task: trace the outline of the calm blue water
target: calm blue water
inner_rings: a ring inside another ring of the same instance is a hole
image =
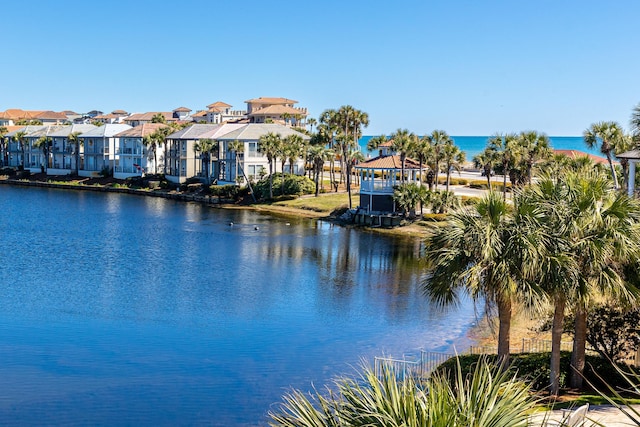
[[[460,149],[465,152],[468,161],[481,152],[486,148],[487,141],[491,136],[452,136],[452,138]],[[597,156],[602,156],[598,149],[589,149],[584,142],[583,137],[579,136],[549,136],[552,148],[557,149],[561,149],[576,150],[596,155]],[[364,153],[368,153],[370,156],[375,157],[377,153],[368,152],[366,148],[368,141],[374,136],[364,136],[358,141]]]
[[[3,254],[0,271],[0,425],[265,425],[267,410],[291,387],[309,389],[312,383],[319,387],[335,374],[350,373],[362,358],[413,353],[422,348],[441,351],[465,344],[464,333],[475,318],[471,304],[465,301],[458,311],[443,313],[430,307],[417,286],[422,277],[417,260],[420,244],[414,240],[394,239],[305,219],[277,218],[246,211],[227,211],[145,197],[0,186],[1,230]]]

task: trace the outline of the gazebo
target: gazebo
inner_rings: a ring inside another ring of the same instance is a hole
[[[631,197],[634,195],[635,189],[635,185],[636,163],[640,161],[640,150],[632,150],[620,154],[616,154],[616,157],[620,159],[626,159],[629,163],[629,168],[627,188],[628,195]]]
[[[388,155],[384,156],[379,156],[354,166],[360,173],[361,179],[359,208],[368,214],[383,214],[396,213],[396,207],[393,199],[394,189],[402,183],[401,175],[402,171],[402,163],[399,155]],[[405,158],[404,173],[404,183],[413,182],[418,183],[420,180],[420,171],[428,168],[424,165],[421,170],[419,162],[409,158]]]

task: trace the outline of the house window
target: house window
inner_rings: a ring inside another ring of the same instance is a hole
[[[258,143],[256,142],[249,142],[248,145],[248,157],[257,157],[258,155]]]

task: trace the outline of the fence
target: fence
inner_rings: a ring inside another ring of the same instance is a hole
[[[376,375],[380,378],[385,372],[393,373],[399,379],[403,379],[410,375],[420,378],[428,377],[436,368],[447,360],[457,355],[453,353],[431,352],[421,350],[419,354],[405,356],[401,359],[388,358],[384,357],[376,357],[374,362]],[[519,345],[510,348],[510,353],[515,354],[520,353],[551,352],[551,340],[527,339],[523,339]],[[459,355],[470,354],[496,354],[496,347],[471,346],[464,352]],[[640,351],[634,355],[630,355],[624,362],[640,367]],[[561,351],[571,351],[573,346],[573,342],[561,342]],[[587,349],[587,353],[594,351]]]

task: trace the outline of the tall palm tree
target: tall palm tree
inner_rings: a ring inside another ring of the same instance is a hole
[[[234,157],[236,168],[236,181],[237,179],[237,171],[239,167],[241,171],[244,180],[247,184],[250,193],[254,203],[256,202],[255,195],[252,186],[251,181],[245,172],[244,167],[241,163],[238,162],[238,156],[244,156],[245,143],[243,141],[235,140],[228,143],[228,148],[230,152],[234,153]]]
[[[521,132],[518,137],[517,142],[522,154],[523,160],[525,167],[528,183],[531,184],[534,164],[538,161],[547,159],[551,156],[552,152],[549,138],[544,134],[539,133],[535,131],[529,131],[525,132]]]
[[[450,139],[449,135],[445,131],[441,130],[434,130],[428,137],[431,145],[433,146],[432,155],[433,157],[431,161],[435,175],[435,188],[437,191],[438,181],[438,177],[440,170],[440,163],[442,159],[442,148]]]
[[[158,138],[156,133],[152,133],[144,136],[142,140],[142,144],[147,148],[147,154],[153,156],[154,163],[154,174],[158,174],[157,167],[158,163],[157,158]]]
[[[482,152],[473,157],[473,161],[475,168],[482,168],[484,174],[487,180],[487,188],[492,189],[491,180],[491,176],[493,172],[493,169],[498,159],[498,154],[493,147],[486,147]]]
[[[487,146],[496,152],[502,166],[503,180],[503,199],[506,199],[506,181],[508,174],[511,178],[511,170],[513,169],[517,155],[517,135],[513,134],[505,134],[507,135],[496,134],[496,135],[488,139]]]
[[[218,141],[209,138],[205,138],[198,141],[194,143],[193,148],[194,152],[200,152],[201,154],[202,169],[205,175],[207,185],[211,184],[210,174],[211,157],[211,153],[218,150]]]
[[[444,165],[446,169],[446,191],[449,192],[450,178],[451,170],[454,169],[459,172],[462,165],[465,161],[465,153],[458,148],[452,139],[450,139],[445,144],[442,149],[442,158]]]
[[[285,126],[286,125],[289,124],[289,119],[291,118],[291,114],[286,112],[284,113],[282,113],[281,116],[284,121]]]
[[[269,176],[270,184],[269,189],[270,193],[270,199],[273,199],[273,168],[275,160],[279,150],[282,143],[281,136],[277,134],[271,132],[261,136],[258,141],[258,151],[266,156],[269,164]]]
[[[332,109],[323,111],[319,118],[321,123],[318,127],[318,133],[325,134],[328,141],[329,147],[336,155],[339,151],[336,145],[336,141],[335,137],[337,132],[337,111]],[[332,183],[336,182],[335,173],[335,155],[330,164],[330,179]],[[337,185],[334,190],[337,191]]]
[[[6,135],[8,132],[8,128],[4,126],[0,126],[0,158],[2,161],[2,166],[7,166],[8,151],[7,148],[7,139]]]
[[[413,152],[418,141],[418,137],[414,133],[410,132],[406,129],[399,129],[390,136],[392,147],[393,150],[399,154],[401,163],[401,184],[403,184],[405,180],[405,162],[408,155]]]
[[[51,137],[44,135],[37,139],[34,143],[34,147],[39,148],[42,152],[44,160],[44,167],[45,173],[48,169],[49,159],[49,154],[52,141]]]
[[[624,134],[622,129],[617,122],[607,121],[592,124],[583,134],[586,145],[590,148],[599,148],[601,153],[605,155],[610,168],[611,173],[614,184],[616,191],[619,187],[617,176],[612,157],[616,151],[616,147],[624,143]]]
[[[15,134],[14,138],[15,140],[18,144],[20,148],[21,152],[21,165],[22,169],[24,169],[25,163],[25,150],[27,142],[27,138],[26,133],[25,131],[19,131]]]
[[[284,143],[287,147],[287,155],[290,165],[290,174],[294,174],[294,164],[297,159],[304,156],[306,151],[306,147],[303,138],[299,135],[295,134],[291,134],[284,138]]]
[[[421,138],[417,138],[414,145],[410,156],[416,158],[419,163],[419,170],[420,176],[419,185],[422,185],[423,177],[422,175],[424,163],[433,155],[433,148],[430,143],[428,136]]]
[[[474,206],[455,211],[445,226],[436,227],[425,242],[425,257],[430,275],[423,284],[426,294],[435,302],[444,306],[457,303],[459,296],[458,291],[464,289],[475,299],[484,298],[486,302],[497,307],[499,321],[498,344],[498,356],[504,364],[508,363],[509,355],[510,333],[513,301],[519,298],[526,290],[518,276],[527,272],[529,264],[535,256],[535,246],[529,242],[530,236],[523,231],[523,225],[515,222],[508,203],[501,198],[498,193],[490,192]]]
[[[374,151],[378,149],[381,144],[385,143],[389,140],[388,139],[386,135],[379,135],[381,136],[376,136],[371,138],[367,143],[367,150],[370,151]]]
[[[316,119],[314,118],[308,118],[307,121],[307,125],[309,125],[311,129],[310,130],[313,134],[313,127],[317,125],[318,123]]]
[[[83,144],[79,136],[82,133],[77,131],[69,134],[67,138],[68,143],[74,146],[75,170],[75,176],[79,175],[80,151],[80,146]]]
[[[635,106],[632,112],[631,121],[630,121],[632,137],[636,143],[640,142],[640,103]]]

